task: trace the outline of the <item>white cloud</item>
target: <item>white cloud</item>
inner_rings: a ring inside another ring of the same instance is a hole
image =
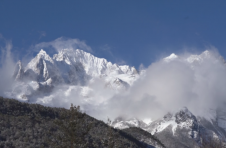
[[[88,114],[103,120],[109,117],[112,119],[119,116],[136,117],[143,119],[155,119],[161,117],[166,113],[170,111],[174,111],[186,106],[196,115],[206,116],[206,109],[210,108],[215,109],[225,103],[226,99],[226,68],[225,64],[217,52],[215,48],[211,47],[207,49],[211,51],[211,55],[207,58],[202,60],[201,64],[195,63],[192,65],[182,59],[192,54],[181,54],[178,59],[170,62],[166,62],[162,60],[157,61],[153,63],[147,68],[140,66],[140,70],[146,69],[146,73],[137,81],[133,85],[128,91],[123,91],[120,93],[114,93],[112,90],[104,88],[105,84],[101,79],[94,79],[93,82],[88,83],[88,85],[91,89],[87,95],[90,97],[82,97],[78,95],[82,90],[69,86],[60,86],[55,88],[50,96],[37,98],[39,103],[52,106],[64,107],[69,108],[71,103],[82,106]],[[1,48],[2,52],[0,74],[0,83],[5,85],[0,85],[0,95],[3,95],[3,92],[10,88],[11,84],[11,80],[15,64],[12,59],[11,52],[12,45],[10,41],[6,41],[6,46]],[[34,46],[39,49],[44,48],[51,47],[56,50],[60,50],[63,48],[79,48],[88,51],[92,51],[92,49],[83,42],[77,39],[67,39],[59,38],[51,42],[43,42]]]
[[[11,89],[13,82],[12,78],[13,76],[15,66],[15,62],[13,60],[11,53],[12,46],[12,42],[4,39],[2,35],[0,38],[1,39],[3,39],[5,44],[5,46],[3,47],[1,47],[1,53],[0,70],[0,95],[3,96],[4,96],[4,93],[10,89]]]
[[[225,80],[226,72],[226,67],[221,58],[219,61],[219,54],[212,50],[210,57],[202,60],[201,64],[195,63],[192,66],[187,62],[183,60],[175,60],[170,62],[166,62],[162,60],[151,64],[146,70],[145,76],[141,78],[132,86],[128,92],[124,92],[120,94],[114,96],[109,100],[107,104],[99,107],[101,111],[103,118],[108,116],[109,117],[114,118],[118,116],[133,117],[137,117],[143,119],[150,118],[155,119],[161,117],[168,112],[176,111],[181,108],[185,106],[189,108],[195,115],[208,116],[206,111],[211,108],[212,109],[216,109],[220,106],[226,102],[226,78]],[[99,116],[94,113],[92,114],[95,116]],[[181,55],[182,59],[184,59],[183,55]]]
[[[179,55],[180,58],[167,62],[163,60],[160,60],[151,64],[146,70],[145,74],[139,79],[133,85],[128,91],[123,91],[120,93],[115,93],[108,89],[104,88],[105,83],[100,79],[95,79],[87,85],[91,90],[85,98],[80,96],[81,89],[73,88],[69,91],[70,86],[60,86],[54,90],[52,94],[44,99],[39,99],[39,103],[52,106],[59,106],[68,108],[72,102],[76,105],[81,105],[84,110],[89,114],[99,119],[105,120],[109,117],[113,119],[119,116],[129,117],[127,118],[136,117],[142,119],[154,119],[159,118],[168,112],[176,111],[185,106],[189,108],[195,115],[206,116],[206,110],[210,108],[216,109],[226,101],[226,67],[222,59],[219,60],[219,55],[214,48],[208,58],[204,58],[200,64],[195,61],[192,65],[183,59],[191,54],[185,53],[187,54]],[[144,68],[142,65],[141,67],[142,71]]]
[[[80,49],[85,51],[92,52],[92,51],[91,47],[86,44],[85,41],[82,41],[78,39],[73,39],[61,37],[54,40],[55,41],[48,42],[44,42],[34,45],[35,49],[39,50],[43,48],[45,49],[46,48],[53,48],[57,51],[59,52],[61,50],[65,48],[74,49]]]

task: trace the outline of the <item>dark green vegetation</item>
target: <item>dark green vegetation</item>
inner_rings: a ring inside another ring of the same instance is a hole
[[[160,148],[160,147],[165,148],[164,144],[162,144],[162,142],[158,140],[155,136],[152,135],[148,132],[143,130],[143,129],[135,127],[131,127],[129,128],[123,130],[123,131],[131,135],[137,139],[147,144],[148,144],[159,147]]]
[[[121,148],[125,148],[129,147],[133,148],[148,147],[153,147],[147,143],[132,133],[135,130],[137,134],[139,129],[134,129],[131,128],[124,131],[113,129],[103,122],[95,119],[81,112],[79,107],[73,106],[69,110],[61,108],[54,108],[42,106],[43,105],[23,103],[13,99],[7,99],[0,97],[0,147],[3,148],[24,148],[28,147],[32,148],[47,147],[51,147],[55,148],[59,147],[72,148],[72,147],[79,148],[85,147],[110,148],[116,147]],[[142,130],[141,135],[144,133],[144,136],[147,137],[153,138],[151,135]],[[161,143],[156,139],[152,139],[157,143]]]

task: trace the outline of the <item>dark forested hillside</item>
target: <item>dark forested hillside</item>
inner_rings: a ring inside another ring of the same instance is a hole
[[[130,148],[147,147],[151,147],[151,145],[142,141],[138,138],[130,133],[114,129],[110,127],[103,122],[95,119],[85,114],[80,111],[78,106],[72,106],[69,110],[62,108],[54,108],[42,106],[43,105],[23,103],[13,99],[7,99],[0,97],[0,147],[3,148],[20,148],[18,147],[24,148],[28,147],[32,148],[47,147],[66,147],[85,147],[110,148],[116,147],[123,148],[132,147]],[[155,141],[158,143],[158,140]]]
[[[137,139],[144,142],[145,143],[151,145],[153,145],[153,147],[164,148],[165,148],[165,145],[154,136],[152,135],[148,132],[143,130],[143,129],[135,127],[131,127],[129,128],[123,129],[123,131],[131,135]]]

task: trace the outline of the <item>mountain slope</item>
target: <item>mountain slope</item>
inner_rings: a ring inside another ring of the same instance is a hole
[[[146,131],[145,131],[140,128],[134,127],[129,127],[131,128],[127,128],[123,129],[123,131],[130,134],[136,138],[137,139],[138,139],[143,142],[153,146],[153,147],[160,148],[164,148],[165,146],[165,145],[161,143],[163,142],[160,142],[157,138]]]
[[[86,142],[86,147],[95,148],[93,147],[102,148],[107,147],[110,143],[114,147],[122,147],[126,148],[128,147],[139,148],[144,147],[142,148],[154,147],[150,143],[146,143],[146,141],[142,141],[132,134],[131,135],[119,130],[113,129],[103,122],[95,119],[85,114],[76,111],[75,113],[79,115],[74,117],[72,116],[74,112],[61,108],[55,108],[45,107],[41,105],[24,103],[17,101],[13,99],[7,99],[0,97],[0,123],[1,127],[0,138],[0,146],[13,148],[14,147],[34,147],[32,148],[39,147],[67,147],[71,144],[67,145],[69,140],[67,137],[62,137],[62,135],[66,135],[68,131],[63,131],[62,126],[55,121],[62,121],[63,125],[67,125],[68,120],[73,121],[78,121],[73,129],[78,133],[82,133],[84,129],[78,128],[81,125],[90,125],[90,129],[88,129],[84,137],[82,144]],[[59,134],[62,138],[66,138],[66,142],[57,138]],[[156,139],[151,139],[155,143],[161,143]],[[81,115],[82,118],[77,118]],[[74,120],[70,120],[71,117]],[[149,136],[146,134],[147,138]]]
[[[112,126],[116,128],[122,129],[126,129],[132,127],[139,127],[148,132],[152,134],[162,141],[165,146],[171,148],[179,147],[183,148],[190,147],[199,147],[201,146],[203,141],[208,141],[208,139],[216,139],[225,142],[226,138],[225,139],[226,134],[225,130],[219,126],[216,120],[213,120],[209,121],[202,117],[197,117],[192,114],[186,107],[185,107],[180,110],[174,113],[169,113],[167,114],[162,118],[154,121],[149,124],[148,125],[137,119],[136,120],[132,119],[128,120],[120,120],[116,119],[113,123]]]
[[[165,142],[162,142],[169,147],[199,147],[200,141],[201,141],[200,128],[201,125],[198,122],[195,116],[186,108],[183,108],[177,112],[173,114],[169,113],[167,114],[161,119],[153,122],[144,129],[153,134]]]

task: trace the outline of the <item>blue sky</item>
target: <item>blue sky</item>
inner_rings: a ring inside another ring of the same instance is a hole
[[[26,53],[28,50],[32,50],[31,46],[39,43],[52,41],[60,37],[71,38],[76,38],[86,42],[93,50],[93,54],[99,57],[103,57],[111,61],[119,63],[124,63],[138,67],[142,62],[146,67],[162,56],[167,55],[173,52],[180,53],[185,51],[192,52],[201,52],[208,46],[212,46],[216,47],[221,55],[226,57],[226,1],[221,0],[215,1],[205,0],[193,1],[172,0],[174,1],[158,0],[154,1],[150,0],[137,1],[133,0],[100,0],[96,1],[92,0],[85,0],[81,1],[75,0],[54,0],[50,1],[42,0],[0,0],[0,33],[4,38],[12,41],[14,53],[19,57]],[[0,42],[0,46],[3,46],[3,42]]]

